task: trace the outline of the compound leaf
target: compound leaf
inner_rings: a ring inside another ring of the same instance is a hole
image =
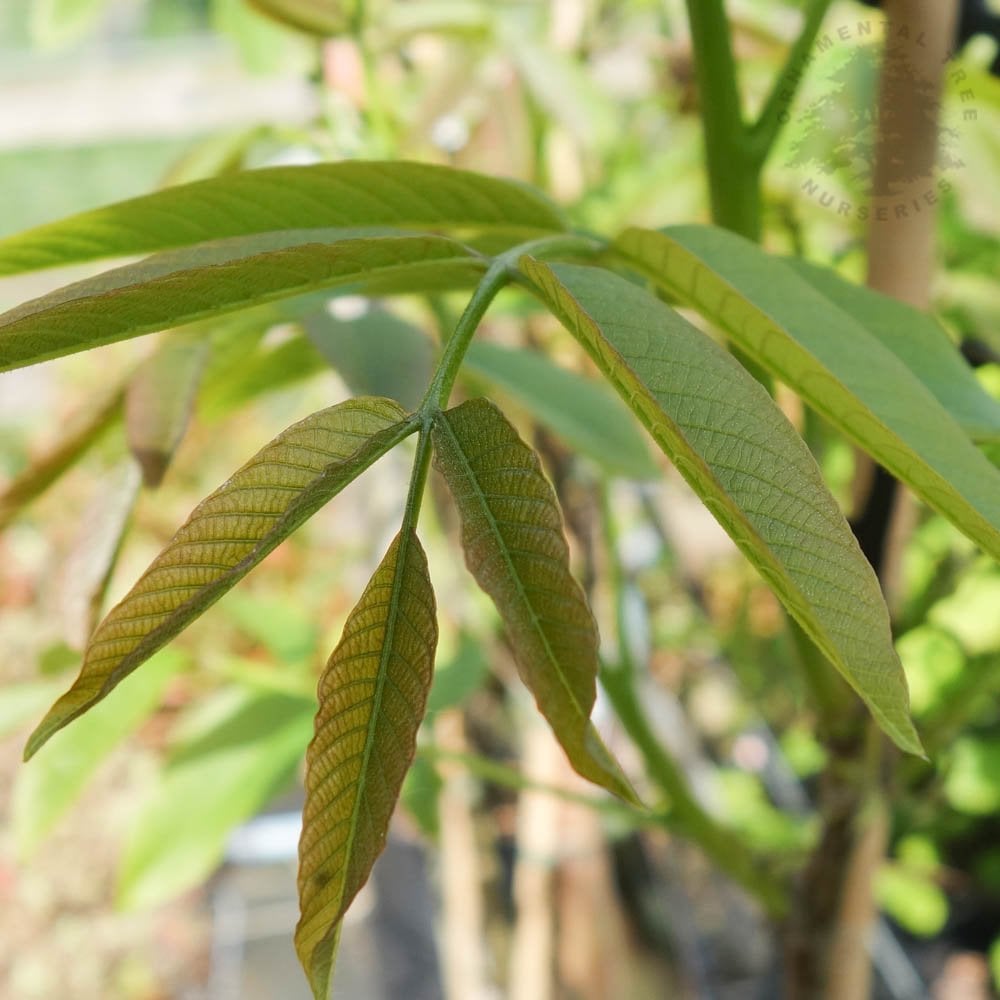
[[[686,226],[658,232],[630,228],[617,242],[616,250],[634,267],[716,323],[741,349],[797,392],[810,406],[994,557],[1000,558],[1000,473],[970,440],[932,393],[895,353],[782,262],[733,233],[710,227]]]
[[[560,212],[541,194],[522,184],[436,165],[401,162],[354,161],[331,164],[268,168],[192,182],[89,211],[0,240],[0,276],[114,256],[137,255],[232,237],[296,229],[384,226],[407,229],[501,231],[526,236],[566,230]]]
[[[333,967],[342,917],[367,878],[384,845],[388,827],[406,773],[414,757],[417,731],[422,719],[430,685],[437,638],[434,595],[428,575],[426,558],[414,531],[404,528],[393,542],[345,625],[342,639],[331,656],[320,681],[315,733],[306,755],[306,798],[300,847],[299,889],[301,916],[295,935],[296,949],[316,998],[326,998]]]
[[[597,627],[580,585],[572,578],[559,509],[553,490],[543,475],[538,458],[493,403],[479,397],[441,414],[434,429],[435,463],[445,478],[460,514],[466,563],[481,588],[492,598],[508,630],[519,671],[576,771],[630,801],[637,801],[631,787],[590,722],[599,665]]]
[[[888,615],[876,578],[825,484],[809,450],[761,386],[726,352],[647,291],[603,269],[566,265],[549,266],[527,258],[520,263],[545,303],[579,340],[705,504],[797,620],[868,705],[886,732],[906,751],[923,752],[909,716],[905,676],[893,646]]]
[[[435,236],[345,237],[344,231],[296,231],[230,239],[183,250],[164,253],[67,286],[0,315],[0,372],[143,334],[318,289],[350,285],[380,293],[427,290],[475,283],[486,266],[482,257],[455,241]]]
[[[123,600],[109,613],[90,639],[79,675],[70,690],[57,701],[29,739],[25,754],[28,759],[57,731],[101,699],[139,665],[205,611],[311,515],[413,429],[400,408],[392,401],[374,398],[352,400],[314,414],[284,431],[199,505]]]

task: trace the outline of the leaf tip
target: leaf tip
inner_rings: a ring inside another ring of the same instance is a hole
[[[156,488],[161,484],[169,464],[171,456],[165,450],[138,447],[133,449],[134,456],[140,467],[144,485],[148,488]]]
[[[918,733],[909,715],[905,715],[902,721],[890,719],[884,712],[876,710],[872,712],[880,726],[889,736],[900,750],[926,761],[930,761]]]
[[[342,922],[339,921],[331,927],[318,943],[312,946],[301,938],[302,924],[300,920],[295,943],[298,957],[315,1000],[328,1000],[339,943]]]
[[[28,763],[48,740],[54,730],[47,715],[31,734],[26,742],[22,757],[24,763]]]
[[[49,740],[53,735],[82,713],[85,709],[74,710],[71,706],[66,706],[66,700],[70,692],[68,692],[55,702],[31,734],[26,742],[23,754],[23,761],[28,762]]]

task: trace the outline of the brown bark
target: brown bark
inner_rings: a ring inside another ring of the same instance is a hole
[[[871,993],[870,942],[878,912],[871,888],[888,842],[887,792],[892,754],[870,720],[860,712],[839,729],[822,784],[822,827],[819,841],[800,879],[786,937],[788,1000],[862,1000]],[[935,212],[938,190],[933,172],[938,157],[938,102],[955,33],[958,0],[884,0],[887,17],[886,54],[879,97],[879,124],[868,242],[868,286],[924,309],[928,304],[935,263]],[[899,539],[894,527],[901,506],[898,486],[880,470],[873,477],[867,469],[871,492],[855,525],[863,548],[878,572],[884,589],[891,591]]]

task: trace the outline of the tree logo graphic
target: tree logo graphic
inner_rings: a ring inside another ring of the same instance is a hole
[[[840,199],[837,209],[841,214],[861,217],[868,199],[912,198],[913,185],[926,179],[928,192],[948,190],[944,173],[965,166],[958,149],[960,133],[945,122],[939,125],[937,150],[926,162],[914,162],[912,155],[902,155],[901,138],[913,130],[913,115],[931,124],[941,121],[942,102],[932,82],[923,75],[911,59],[914,43],[910,38],[887,38],[884,44],[856,44],[830,53],[827,72],[821,79],[822,93],[795,116],[788,115],[792,134],[785,165],[796,170],[807,170],[809,175],[801,190],[828,208]],[[874,170],[879,141],[885,150],[878,173]],[[828,35],[818,44],[829,51],[832,43]],[[887,108],[885,121],[880,120],[879,106]],[[881,86],[885,100],[876,99]]]

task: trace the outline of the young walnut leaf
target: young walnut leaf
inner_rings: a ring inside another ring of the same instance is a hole
[[[482,589],[492,598],[509,632],[520,674],[577,772],[630,801],[637,801],[630,785],[589,720],[595,700],[598,665],[598,632],[583,592],[571,574],[557,499],[542,473],[538,458],[493,403],[480,397],[440,414],[434,430],[435,462],[454,497],[462,522],[462,541],[467,565]]]
[[[705,504],[805,630],[868,705],[879,723],[902,749],[919,754],[922,748],[909,716],[906,680],[892,641],[888,614],[875,576],[824,482],[810,451],[765,391],[733,358],[673,310],[636,285],[603,269],[566,265],[549,266],[525,257],[520,266],[548,307],[578,339]]]
[[[988,393],[947,333],[935,317],[878,291],[850,282],[832,270],[798,258],[784,258],[779,262],[792,270],[838,309],[843,311],[903,362],[975,442],[1000,442],[1000,403]]]
[[[388,827],[405,776],[414,757],[417,731],[422,719],[431,682],[437,633],[434,597],[422,548],[414,531],[405,527],[393,542],[345,625],[342,639],[331,656],[319,684],[319,708],[315,722],[315,734],[306,754],[306,797],[299,850],[300,866],[298,879],[301,915],[295,936],[296,949],[317,1000],[327,997],[343,915],[367,878],[385,843]]]
[[[331,164],[267,168],[211,178],[169,188],[37,227],[0,241],[0,276],[108,257],[136,255],[232,237],[297,229],[385,226],[404,229],[498,231],[526,236],[565,231],[566,224],[557,208],[540,193],[518,183],[436,165],[405,162],[350,161]]]
[[[350,237],[339,231],[312,231],[228,239],[181,251],[166,252],[61,288],[0,315],[0,372],[151,332],[321,289],[349,286],[371,294],[449,289],[476,283],[487,265],[480,256],[454,240],[434,236]]]
[[[57,701],[29,739],[24,756],[28,759],[57,731],[107,695],[126,676],[206,610],[319,508],[415,428],[395,402],[377,398],[360,398],[320,411],[285,430],[199,505],[123,600],[107,616],[90,639],[79,675],[70,690]]]
[[[911,320],[906,350],[891,349],[828,296],[829,288],[819,290],[784,263],[734,233],[708,226],[678,226],[662,232],[630,228],[616,241],[615,252],[635,269],[698,310],[724,331],[738,347],[796,391],[805,402],[995,558],[1000,558],[1000,473],[976,447],[921,378],[921,370],[909,367],[915,357],[921,357],[920,369],[943,370],[941,362],[925,353],[926,337]],[[853,296],[861,305],[859,317],[869,323],[871,303]]]

